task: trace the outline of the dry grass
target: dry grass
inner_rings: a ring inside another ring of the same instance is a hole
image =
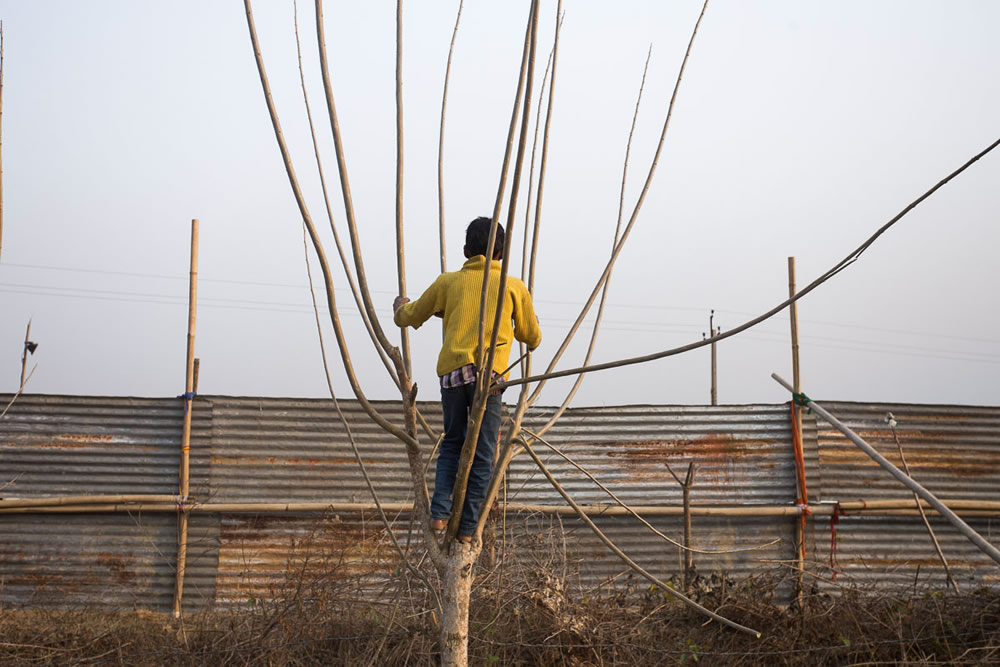
[[[788,665],[897,664],[986,664],[1000,662],[1000,593],[985,591],[959,597],[933,592],[910,593],[903,597],[848,587],[835,597],[814,590],[806,595],[801,609],[776,604],[778,590],[787,590],[788,582],[773,574],[735,583],[717,574],[694,581],[701,603],[764,633],[760,641],[692,615],[666,592],[650,589],[627,577],[594,590],[582,590],[559,538],[528,530],[508,538],[520,556],[516,561],[490,557],[505,550],[486,545],[474,591],[469,663],[479,665],[556,665],[769,664]],[[182,622],[151,612],[112,613],[90,610],[0,612],[0,665],[75,665],[98,664],[151,665],[437,665],[437,633],[431,598],[402,570],[380,590],[338,574],[338,559],[329,557],[321,568],[292,569],[265,600],[247,600],[236,608],[186,615]]]

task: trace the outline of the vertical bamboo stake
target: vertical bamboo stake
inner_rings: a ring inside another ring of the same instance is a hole
[[[197,291],[198,237],[198,219],[193,219],[191,223],[191,239],[188,324],[187,340],[185,393],[183,397],[185,409],[183,423],[178,506],[179,518],[179,528],[175,592],[173,613],[175,617],[180,617],[186,563],[187,547],[189,475],[190,471],[189,458],[195,371],[194,346],[195,336]]]
[[[797,394],[801,392],[800,379],[799,346],[797,314],[797,302],[793,301],[789,306],[792,355],[793,383],[793,391]],[[796,543],[798,570],[796,591],[801,606],[802,587],[803,589],[805,538],[805,514],[801,513],[800,519],[796,524]],[[793,403],[793,428],[795,432],[793,438],[794,442],[802,443],[802,433],[801,408]],[[788,257],[788,280],[789,298],[794,297],[796,293],[795,264],[795,257]],[[802,486],[797,474],[796,479],[797,493],[802,502],[807,502]]]

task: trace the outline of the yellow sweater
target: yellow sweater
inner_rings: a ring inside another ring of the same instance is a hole
[[[437,374],[441,376],[469,364],[474,364],[478,337],[479,312],[485,256],[478,255],[466,261],[461,270],[441,274],[417,300],[403,305],[395,312],[394,321],[397,326],[418,328],[433,315],[443,318],[444,339],[437,363]],[[512,338],[522,342],[534,350],[541,342],[541,335],[530,294],[522,281],[508,275],[505,287],[506,296],[504,300],[493,370],[499,374],[508,368]],[[487,301],[487,319],[485,345],[489,345],[499,286],[501,262],[493,259],[489,277],[491,286]]]

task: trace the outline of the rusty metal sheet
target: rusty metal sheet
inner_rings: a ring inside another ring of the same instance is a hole
[[[181,400],[119,397],[52,396],[31,394],[18,397],[0,424],[0,484],[6,485],[0,496],[29,498],[72,495],[177,494],[183,409]],[[191,463],[193,476],[205,474],[209,457],[195,444],[210,431],[211,407],[206,401],[196,400],[193,414]]]
[[[787,405],[742,405],[738,406],[630,406],[607,408],[581,408],[568,411],[545,437],[628,503],[648,505],[681,503],[681,489],[670,474],[667,465],[681,478],[692,461],[696,469],[691,497],[694,504],[793,504],[796,494],[791,422]],[[508,499],[537,505],[562,502],[526,456],[513,462]],[[535,449],[577,501],[584,504],[608,502],[608,497],[596,485],[540,443]],[[539,409],[526,418],[526,427],[532,431],[546,422],[552,410]]]
[[[897,466],[901,465],[893,435],[885,420],[886,413],[892,412],[897,421],[896,430],[913,477],[938,497],[1000,500],[1000,408],[895,404],[876,404],[820,401],[824,408],[853,430]],[[910,497],[910,492],[838,431],[818,417],[819,458],[822,469],[824,497],[837,500]]]
[[[838,583],[854,582],[866,587],[877,587],[888,590],[949,591],[944,572],[925,527],[919,516],[905,517],[853,516],[849,514],[840,518],[833,531],[827,518],[816,520],[818,555],[819,563],[839,573]],[[983,587],[997,588],[1000,584],[1000,568],[945,520],[939,517],[930,517],[930,521],[952,573],[962,592],[971,593]],[[1000,543],[1000,520],[984,518],[968,518],[967,523],[994,544]]]
[[[338,586],[375,595],[391,581],[399,566],[398,555],[387,536],[384,526],[375,514],[293,514],[274,515],[222,515],[220,523],[215,604],[225,607],[240,607],[264,599],[280,599],[295,594],[300,586],[321,585],[329,589]],[[405,547],[406,524],[404,520],[393,523],[394,533]]]
[[[0,572],[4,573],[0,598],[5,608],[41,608],[146,609],[165,612],[172,608],[174,595],[177,524],[175,516],[168,514],[127,515],[123,514],[47,514],[43,515],[0,515]],[[200,608],[214,596],[217,517],[195,517],[190,521],[188,567],[185,609]]]
[[[347,433],[332,401],[323,399],[244,398],[213,397],[213,417],[211,475],[208,485],[213,502],[370,502],[370,494],[360,473]],[[373,483],[384,502],[406,502],[411,494],[405,447],[370,419],[357,401],[340,400],[340,405]],[[400,402],[374,401],[376,408],[391,421],[403,425]],[[437,403],[421,403],[421,410],[436,429],[440,429],[440,409]]]
[[[857,433],[892,462],[901,467],[896,444],[885,417],[891,411],[897,421],[896,430],[913,477],[938,497],[1000,501],[1000,408],[898,404],[879,404],[820,401],[824,408]],[[917,583],[944,590],[944,572],[920,517],[849,516],[840,519],[833,537],[828,520],[817,520],[817,531],[830,533],[831,538],[819,540],[821,561],[828,562],[835,547],[837,560],[849,576],[885,587],[909,587]],[[837,500],[911,498],[913,494],[822,418],[817,418],[819,457],[822,470],[824,498]],[[954,576],[966,591],[1000,584],[997,566],[942,518],[932,517],[931,521]],[[1000,543],[1000,523],[995,519],[974,518],[966,521],[994,544]]]

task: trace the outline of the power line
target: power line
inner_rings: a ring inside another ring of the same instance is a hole
[[[999,339],[994,339],[907,329],[877,327],[869,325],[808,319],[801,319],[802,323],[850,329],[984,343],[1000,343]],[[52,271],[187,281],[188,275],[173,275],[138,272],[115,271],[90,268],[4,262],[2,266]],[[642,309],[646,311],[677,311],[703,314],[705,307],[692,307],[655,304],[609,303],[607,307],[626,309]],[[200,282],[308,290],[308,284],[294,284],[201,277]],[[534,303],[556,305],[579,306],[579,301],[570,300],[536,299]],[[748,311],[722,309],[716,308],[719,313],[741,316],[752,316],[756,314]],[[645,321],[637,321],[614,320],[612,322],[633,324],[640,326],[657,326]],[[45,289],[78,289],[42,286],[1,284],[7,286],[30,287]],[[396,295],[392,290],[370,290],[373,294]],[[700,325],[675,325],[687,327],[691,330],[700,330]],[[270,302],[230,300],[228,301],[257,304]],[[339,287],[334,290],[341,293],[349,293],[349,288]],[[152,295],[158,297],[164,295]]]

